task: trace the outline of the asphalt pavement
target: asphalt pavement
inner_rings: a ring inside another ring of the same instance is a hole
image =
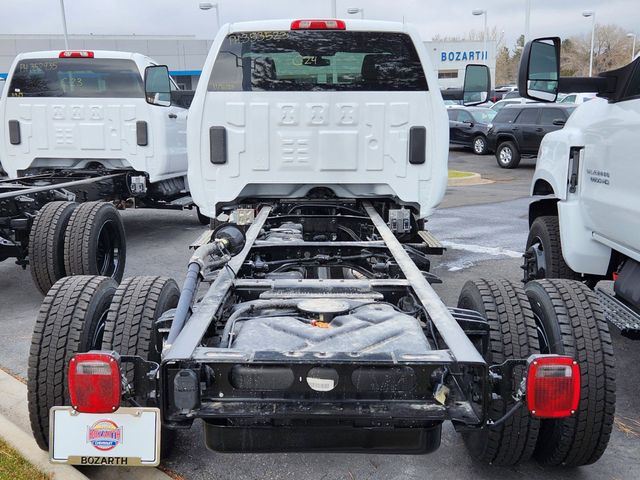
[[[324,480],[397,479],[576,479],[584,480],[599,479],[622,480],[640,478],[640,400],[638,389],[640,375],[634,367],[640,356],[640,342],[632,342],[614,333],[618,379],[616,426],[608,449],[597,464],[576,469],[546,468],[531,462],[512,468],[499,468],[479,465],[467,455],[461,438],[448,423],[444,425],[441,449],[427,456],[311,453],[299,454],[221,454],[208,451],[203,444],[202,426],[197,421],[190,431],[179,432],[175,450],[162,464],[187,480],[212,479],[320,479]],[[455,305],[461,286],[471,278],[507,278],[517,282],[522,279],[521,257],[528,229],[527,214],[529,186],[535,166],[535,160],[524,159],[517,170],[501,170],[492,155],[480,157],[461,149],[451,149],[450,168],[478,172],[492,184],[449,188],[441,209],[429,220],[428,227],[448,247],[445,256],[433,259],[433,270],[445,283],[434,286],[447,304]],[[193,212],[140,211],[123,212],[128,245],[126,275],[159,274],[172,276],[181,284],[190,253],[187,247],[203,230]],[[23,271],[10,261],[0,262],[0,366],[22,377],[26,376],[28,351],[31,332],[42,296],[33,285],[28,271]]]

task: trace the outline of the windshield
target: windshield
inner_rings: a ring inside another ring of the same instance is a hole
[[[490,123],[493,119],[496,116],[497,112],[488,108],[484,109],[472,110],[469,112],[477,123]]]
[[[8,97],[50,97],[123,98],[144,97],[144,90],[140,73],[135,63],[131,60],[123,59],[48,58],[23,60],[18,63],[12,77],[8,91]]]
[[[413,43],[407,34],[383,32],[304,31],[240,32],[227,36],[216,59],[208,87],[208,91],[351,91],[355,90],[378,91],[424,91],[428,90],[425,75]]]

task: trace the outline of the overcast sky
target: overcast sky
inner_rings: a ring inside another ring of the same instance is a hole
[[[215,10],[203,11],[198,9],[199,0],[65,0],[69,34],[116,34],[120,35],[139,34],[193,35],[203,38],[211,38],[216,34]],[[483,18],[472,16],[471,10],[478,8],[488,10],[488,25],[504,31],[508,46],[513,45],[518,35],[524,32],[524,0],[337,0],[338,17],[347,17],[346,8],[351,7],[363,7],[367,18],[383,20],[406,20],[418,25],[424,40],[430,40],[433,35],[463,35],[472,29],[483,29]],[[616,23],[629,31],[640,33],[640,0],[531,0],[531,36],[556,35],[563,37],[590,32],[591,20],[581,16],[582,10],[595,10],[597,23]],[[329,17],[331,10],[331,0],[218,0],[222,22],[275,18]],[[62,33],[59,0],[0,0],[0,34],[21,34]]]

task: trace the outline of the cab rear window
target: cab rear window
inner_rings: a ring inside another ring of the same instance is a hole
[[[235,32],[225,38],[215,62],[208,86],[208,91],[428,91],[425,75],[413,43],[407,34],[388,32],[307,31]]]
[[[17,64],[8,89],[8,97],[50,97],[93,98],[125,98],[144,97],[144,91],[141,76],[135,62],[125,59],[46,58],[22,60]]]

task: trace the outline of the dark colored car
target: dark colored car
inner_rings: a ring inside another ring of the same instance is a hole
[[[523,104],[507,105],[498,112],[490,126],[487,136],[488,148],[495,152],[498,165],[503,168],[517,168],[522,155],[537,155],[543,137],[548,133],[562,128],[569,117],[576,107],[556,104]]]
[[[487,137],[488,126],[492,121],[496,114],[493,110],[481,107],[449,107],[447,110],[449,116],[450,136],[450,144],[459,145],[470,148],[474,151],[475,154],[482,155],[488,153],[487,142]]]

